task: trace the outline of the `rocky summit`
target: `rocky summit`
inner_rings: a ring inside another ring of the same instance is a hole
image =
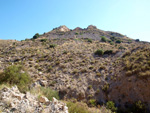
[[[106,113],[110,111],[120,113],[148,113],[150,109],[150,91],[149,93],[150,85],[150,43],[141,41],[138,39],[133,39],[117,32],[102,30],[93,25],[91,25],[86,28],[77,27],[74,29],[70,29],[65,26],[60,26],[42,34],[37,33],[31,38],[20,41],[12,40],[0,40],[0,84],[3,85],[3,84],[11,86],[15,85],[18,87],[6,88],[2,89],[0,94],[2,111],[9,112],[13,111],[16,112],[26,112],[30,111],[35,112],[49,112],[92,113]],[[33,89],[38,95],[37,97],[32,95]]]

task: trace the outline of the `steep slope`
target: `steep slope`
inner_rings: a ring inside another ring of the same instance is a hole
[[[21,64],[27,69],[35,84],[39,84],[45,87],[49,87],[55,90],[58,90],[61,98],[65,100],[74,98],[80,101],[86,102],[90,106],[92,105],[91,100],[93,100],[97,104],[102,104],[107,102],[111,100],[115,102],[117,106],[123,108],[127,107],[131,107],[139,100],[146,104],[150,107],[150,94],[148,90],[150,85],[149,84],[149,51],[150,45],[149,43],[136,41],[118,33],[99,30],[94,26],[90,26],[86,29],[76,28],[73,30],[69,30],[66,26],[62,26],[53,30],[40,36],[40,37],[34,40],[16,41],[10,41],[8,46],[7,41],[5,46],[1,45],[0,52],[1,55],[0,60],[0,70],[2,71],[8,66],[14,64]],[[95,52],[100,51],[102,52]]]

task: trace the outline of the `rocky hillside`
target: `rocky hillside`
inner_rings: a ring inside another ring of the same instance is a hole
[[[65,26],[61,26],[41,35],[37,34],[33,36],[33,38],[20,41],[0,41],[0,64],[1,78],[5,77],[6,68],[12,65],[22,65],[32,79],[32,83],[30,83],[29,88],[37,84],[43,87],[50,88],[59,92],[60,99],[65,100],[75,100],[81,102],[87,103],[89,107],[93,106],[98,107],[104,104],[113,111],[118,112],[129,112],[140,113],[148,111],[150,107],[150,95],[149,91],[150,85],[149,86],[150,66],[149,60],[150,52],[150,43],[144,42],[140,42],[138,39],[134,40],[121,34],[115,32],[105,31],[98,29],[94,26],[91,25],[84,29],[78,27],[73,30],[71,30]],[[114,109],[112,103],[109,107],[109,102],[113,102],[118,109]],[[1,80],[0,83],[4,83]]]
[[[58,101],[57,99],[53,98],[52,102],[51,100],[50,102],[46,97],[41,96],[39,99],[35,96],[30,94],[29,92],[25,94],[21,93],[20,92],[16,86],[15,86],[11,88],[4,87],[1,91],[0,89],[0,107],[1,111],[11,113],[9,112],[20,113],[27,113],[31,112],[36,113],[68,113],[68,108],[65,104]]]

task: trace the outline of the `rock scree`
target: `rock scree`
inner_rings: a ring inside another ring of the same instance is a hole
[[[2,112],[7,112],[24,113],[30,113],[28,112],[37,113],[68,113],[68,108],[65,103],[61,102],[54,98],[50,101],[45,97],[44,96],[38,97],[33,95],[28,92],[26,94],[20,93],[20,92],[17,87],[18,86],[15,86],[11,88],[5,87],[1,90],[0,91],[0,107]]]

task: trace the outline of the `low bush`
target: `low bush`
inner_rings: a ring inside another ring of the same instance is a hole
[[[31,79],[29,75],[25,70],[23,67],[24,66],[18,65],[12,65],[8,67],[3,71],[5,72],[1,73],[0,78],[0,83],[7,83],[11,85],[17,85],[20,91],[23,92],[27,91],[28,89],[29,84],[31,83]]]
[[[121,46],[117,49],[125,50],[126,48],[122,46]]]
[[[109,38],[113,41],[117,40],[117,38],[113,36]]]
[[[54,44],[50,44],[49,46],[50,48],[54,48],[58,45]]]
[[[110,45],[114,45],[114,44],[111,40]]]
[[[79,35],[78,31],[77,33],[76,31],[75,35]]]
[[[112,54],[113,52],[113,50],[107,50],[103,53],[106,54]]]
[[[67,102],[68,109],[69,113],[90,113],[87,108],[88,107],[84,107],[86,106],[80,103]]]
[[[138,42],[141,40],[137,39],[134,41]]]
[[[40,87],[40,91],[42,95],[46,96],[49,100],[52,100],[53,96],[54,97],[57,99],[59,99],[59,95],[57,91],[50,89],[51,88]]]
[[[91,99],[90,98],[89,103],[92,107],[96,106],[96,100],[95,99]]]
[[[112,112],[116,112],[117,111],[117,107],[115,107],[115,103],[112,101],[108,101],[106,104],[106,108],[111,110]]]
[[[101,41],[103,42],[107,42],[107,40],[105,36],[101,36]]]
[[[116,40],[116,43],[121,43],[121,40]]]
[[[92,43],[92,39],[87,39],[88,42]]]
[[[46,40],[48,39],[42,39],[39,41],[44,42],[48,41]]]
[[[105,52],[101,49],[97,49],[99,50],[95,51],[95,55],[97,55],[102,56],[104,53]]]

